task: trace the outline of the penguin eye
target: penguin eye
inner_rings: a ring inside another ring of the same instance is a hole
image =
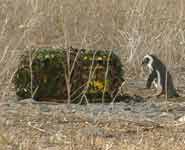
[[[146,58],[146,63],[147,63],[151,60],[149,58]]]
[[[150,60],[149,58],[145,58],[142,62],[142,64],[148,64]]]

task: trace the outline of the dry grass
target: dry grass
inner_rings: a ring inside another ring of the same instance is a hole
[[[41,111],[45,106],[33,105],[17,105],[15,106],[2,106],[0,107],[3,112],[0,115],[1,118],[0,123],[0,144],[1,150],[61,150],[124,150],[167,150],[171,149],[176,150],[183,150],[184,148],[185,140],[184,125],[179,126],[177,127],[172,124],[164,124],[164,126],[158,126],[157,124],[150,122],[134,122],[130,121],[113,119],[113,121],[109,121],[105,119],[96,118],[95,120],[89,116],[80,112],[67,112],[65,108],[64,112],[63,110],[66,106],[62,105],[58,106],[49,106],[49,111]]]
[[[88,0],[84,1],[74,0],[66,0],[62,1],[58,0],[39,0],[1,0],[0,3],[0,39],[1,57],[0,61],[2,70],[1,77],[5,77],[5,73],[10,78],[12,74],[12,68],[17,64],[17,56],[24,48],[49,46],[56,47],[67,47],[71,46],[81,48],[104,49],[113,49],[119,53],[125,64],[129,65],[129,71],[134,72],[137,70],[141,57],[148,52],[154,53],[161,57],[168,64],[178,64],[184,62],[184,47],[185,41],[184,37],[185,33],[185,21],[184,19],[185,13],[184,9],[185,5],[183,0],[175,1],[168,0],[164,1],[156,0],[157,1],[143,0],[130,0],[118,1],[112,0],[108,2],[104,0]]]
[[[15,71],[16,66],[19,60],[20,53],[26,48],[37,47],[67,47],[71,46],[80,48],[103,49],[112,49],[118,53],[126,67],[126,76],[133,79],[135,75],[140,76],[140,59],[147,53],[154,53],[163,59],[169,67],[184,64],[185,48],[185,5],[184,0],[174,1],[176,0],[154,0],[156,1],[147,0],[62,0],[0,0],[0,67],[1,99],[2,101],[9,92],[11,87],[11,81]],[[143,132],[141,137],[132,136],[138,139],[138,144],[124,141],[124,137],[120,139],[119,138],[114,141],[110,141],[106,139],[99,139],[103,141],[101,149],[107,150],[111,149],[183,149],[184,141],[184,136],[181,140],[181,133],[174,130],[164,129],[161,133],[160,130],[155,131]],[[7,144],[13,141],[14,148],[19,150],[40,149],[39,144],[43,137],[49,138],[48,133],[44,133],[28,126],[25,127],[17,118],[22,118],[16,114],[13,125],[13,129],[8,126],[4,127],[0,131],[0,142]],[[77,146],[80,141],[75,136],[70,139],[75,141],[70,145],[68,149],[83,149],[83,147]],[[93,142],[92,137],[83,139],[88,140],[87,147],[89,142]],[[90,149],[99,149],[95,146],[90,146]],[[51,127],[56,130],[54,123]],[[71,132],[73,132],[73,128],[70,128]],[[115,144],[120,147],[115,148]],[[37,119],[43,115],[34,118]],[[24,115],[23,120],[27,118]],[[25,115],[33,115],[29,113]],[[54,117],[50,115],[50,119]],[[48,140],[44,141],[48,144]],[[17,131],[13,134],[14,130]],[[62,150],[60,143],[59,146]],[[68,134],[72,136],[74,134]]]

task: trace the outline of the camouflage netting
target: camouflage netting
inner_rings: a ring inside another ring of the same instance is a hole
[[[114,97],[123,82],[123,72],[122,65],[119,58],[111,51],[102,51],[78,49],[69,48],[69,49],[38,48],[33,50],[27,51],[21,56],[17,72],[15,74],[14,80],[15,88],[17,96],[23,99],[32,97],[39,101],[49,101],[66,102],[69,97],[68,89],[65,83],[70,83],[70,96],[71,102],[77,103],[81,101],[86,96],[89,102],[102,102],[103,99],[105,103],[106,102],[110,102],[112,97]]]

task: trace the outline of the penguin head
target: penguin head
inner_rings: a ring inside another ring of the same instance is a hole
[[[153,61],[154,61],[152,55],[147,55],[149,54],[145,55],[142,61],[142,65],[152,65]]]

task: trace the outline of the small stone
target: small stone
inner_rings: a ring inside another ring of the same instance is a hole
[[[48,106],[46,105],[40,105],[40,110],[43,112],[50,112],[50,110]]]
[[[125,111],[131,111],[131,108],[129,107],[124,108]]]
[[[73,108],[71,112],[74,113],[77,111],[74,109]]]
[[[183,122],[185,122],[185,116],[181,116],[178,120],[178,121]]]

